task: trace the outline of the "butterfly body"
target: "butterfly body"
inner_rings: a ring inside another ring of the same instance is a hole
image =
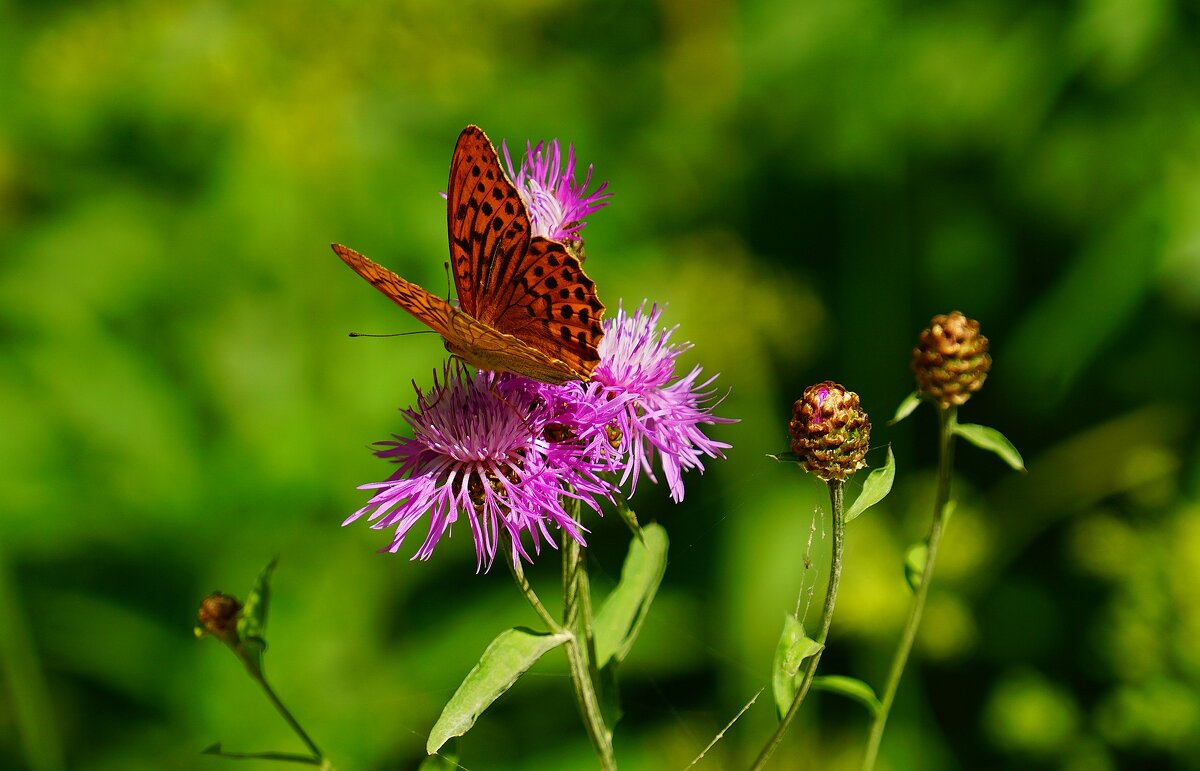
[[[517,190],[504,173],[492,145],[480,129],[469,125],[459,137],[451,165],[447,205],[451,261],[460,306],[456,307],[349,248],[333,244],[336,254],[370,284],[443,337],[448,351],[480,369],[512,372],[550,384],[589,379],[599,359],[596,347],[603,334],[601,324],[604,307],[596,295],[594,283],[585,275],[577,258],[560,243],[532,234],[529,216]]]

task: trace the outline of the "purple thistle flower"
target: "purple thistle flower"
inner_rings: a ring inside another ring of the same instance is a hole
[[[657,483],[652,464],[657,455],[672,499],[679,503],[685,495],[681,472],[694,468],[704,471],[701,456],[724,457],[722,450],[731,445],[709,439],[698,426],[737,422],[732,419],[716,417],[711,414],[713,390],[704,390],[714,382],[715,375],[700,383],[701,368],[697,366],[685,376],[673,382],[675,358],[692,346],[688,343],[673,345],[669,340],[676,327],[659,331],[658,324],[662,309],[655,304],[647,315],[644,302],[632,316],[619,306],[615,317],[604,322],[605,334],[599,345],[601,360],[594,372],[591,386],[597,386],[605,398],[618,404],[619,412],[614,425],[620,433],[610,437],[617,450],[623,470],[621,485],[629,480],[632,495],[641,472]]]
[[[588,194],[587,189],[591,181],[592,169],[590,165],[582,182],[576,182],[574,174],[576,162],[573,147],[569,145],[564,166],[558,139],[553,139],[548,144],[541,142],[534,146],[527,142],[526,154],[518,170],[513,164],[506,144],[501,144],[508,172],[526,205],[531,221],[532,233],[560,242],[581,240],[579,234],[585,223],[584,218],[608,204],[607,182],[602,182],[597,189]]]
[[[461,367],[446,371],[427,394],[417,389],[417,407],[403,412],[415,435],[379,443],[378,457],[391,458],[399,466],[387,480],[359,487],[376,491],[370,501],[342,524],[347,524],[366,514],[374,529],[395,528],[395,537],[388,550],[396,553],[410,529],[428,513],[429,531],[413,558],[428,559],[441,538],[461,516],[467,517],[475,543],[478,569],[490,569],[501,537],[509,537],[514,560],[531,557],[520,539],[528,531],[536,554],[543,538],[556,547],[549,525],[555,525],[583,544],[583,527],[564,509],[564,496],[575,498],[599,512],[596,497],[610,497],[609,487],[598,475],[613,468],[613,461],[584,452],[586,443],[569,438],[551,442],[547,428],[564,414],[525,378],[481,372],[470,375]]]

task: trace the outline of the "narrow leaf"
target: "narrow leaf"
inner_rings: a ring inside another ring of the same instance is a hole
[[[894,415],[888,424],[895,425],[910,415],[920,403],[921,399],[917,392],[914,391],[904,398],[898,407]]]
[[[920,585],[927,558],[928,550],[927,544],[923,542],[911,547],[906,554],[905,563],[905,576],[911,590],[915,592]]]
[[[669,541],[665,529],[654,522],[642,528],[643,540],[632,539],[621,573],[621,579],[602,605],[594,620],[594,637],[596,653],[596,666],[602,670],[611,661],[619,663],[627,656],[635,640],[665,573]]]
[[[1011,442],[1000,432],[993,428],[976,424],[954,424],[953,429],[955,434],[982,449],[990,451],[997,455],[1015,470],[1024,473],[1026,469],[1022,458],[1019,452]]]
[[[250,637],[264,639],[267,613],[270,596],[270,580],[277,560],[273,559],[259,574],[252,588],[247,596],[238,621],[238,630],[239,638],[243,639]]]
[[[858,702],[867,708],[873,716],[878,714],[882,709],[882,705],[871,686],[859,679],[840,675],[824,675],[815,677],[812,683],[812,688],[842,695]]]
[[[514,684],[520,676],[544,654],[570,639],[570,633],[548,634],[519,627],[504,631],[491,642],[481,657],[443,709],[428,738],[426,748],[428,754],[435,754],[449,739],[465,734],[488,707]]]
[[[790,451],[786,451],[778,454],[767,454],[767,457],[779,462],[794,463],[800,463],[803,459],[798,455]]]
[[[804,660],[822,650],[823,646],[807,636],[801,622],[793,614],[786,614],[783,629],[777,646],[772,669],[772,686],[778,717],[783,718],[794,700],[801,665]]]
[[[892,487],[895,475],[895,466],[894,455],[889,444],[884,466],[871,472],[866,479],[861,492],[844,516],[847,523],[856,518],[888,495]]]

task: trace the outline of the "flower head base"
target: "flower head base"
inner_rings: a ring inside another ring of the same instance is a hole
[[[916,377],[919,393],[940,403],[943,408],[962,405],[976,392],[980,390],[990,369],[991,359],[988,353],[988,339],[980,333],[980,322],[970,319],[957,310],[949,314],[935,316],[931,321],[930,326],[921,332],[918,343],[914,349],[911,367]]]
[[[586,174],[580,183],[575,180],[575,160],[573,147],[569,146],[564,164],[558,140],[554,139],[547,143],[527,144],[526,153],[519,168],[514,167],[506,144],[502,146],[508,172],[526,205],[531,221],[532,233],[578,248],[581,244],[580,232],[585,224],[584,218],[606,205],[611,194],[605,192],[608,182],[602,182],[597,189],[589,193],[587,189],[591,181],[592,167],[588,167]]]
[[[631,482],[631,494],[642,472],[654,482],[653,460],[658,457],[672,499],[679,503],[685,496],[681,472],[694,468],[703,471],[702,456],[721,457],[730,445],[710,439],[700,430],[699,425],[737,422],[711,415],[712,390],[707,390],[716,376],[700,382],[701,369],[698,365],[685,376],[673,382],[675,361],[679,354],[691,347],[687,344],[671,344],[670,339],[675,327],[660,331],[658,324],[662,310],[654,305],[647,314],[644,302],[632,316],[619,306],[615,317],[604,322],[605,334],[598,347],[601,359],[593,374],[592,388],[604,398],[621,406],[616,420],[607,427],[606,436],[610,449],[620,457],[623,468],[621,483]]]
[[[870,426],[867,414],[861,409],[859,395],[830,380],[806,388],[801,398],[794,403],[792,417],[789,423],[790,447],[805,469],[825,481],[843,480],[866,465],[864,459],[869,446]]]
[[[501,538],[507,538],[514,558],[529,558],[521,537],[528,532],[536,553],[543,537],[555,544],[548,527],[551,523],[582,543],[582,528],[564,507],[564,497],[578,499],[598,510],[595,497],[608,497],[608,490],[598,475],[611,467],[605,459],[586,458],[580,441],[551,442],[543,436],[546,427],[560,415],[525,378],[481,372],[471,375],[462,367],[445,371],[428,394],[417,390],[417,407],[404,412],[415,436],[381,443],[377,456],[393,459],[399,466],[387,481],[360,486],[377,491],[367,505],[346,520],[346,524],[368,513],[373,529],[396,528],[390,551],[397,552],[410,529],[428,513],[429,531],[413,558],[427,559],[442,536],[463,516],[468,520],[474,539],[478,568],[490,568]]]

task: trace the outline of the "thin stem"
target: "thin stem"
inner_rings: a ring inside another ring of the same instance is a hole
[[[832,553],[829,577],[818,635],[815,639],[823,648],[807,659],[804,677],[789,709],[777,726],[775,731],[753,764],[752,771],[762,769],[771,755],[783,739],[784,734],[800,708],[812,684],[832,622],[843,562],[845,523],[843,482],[831,479],[828,483],[833,520]]]
[[[571,678],[582,720],[600,761],[603,771],[615,771],[616,765],[611,742],[611,734],[605,723],[596,693],[586,641],[591,637],[590,599],[584,600],[582,595],[588,585],[582,547],[564,530],[563,535],[563,626],[573,633],[565,644]]]
[[[262,688],[273,705],[292,729],[300,738],[317,760],[325,761],[324,755],[285,706],[268,683],[261,671],[257,667],[247,666],[252,677]]]
[[[937,552],[943,529],[943,515],[949,496],[953,462],[954,436],[953,429],[956,419],[956,408],[950,407],[939,409],[939,470],[931,526],[927,542],[927,553],[919,584],[915,589],[908,617],[899,644],[894,655],[881,703],[881,707],[872,724],[862,767],[863,771],[872,771],[876,762],[888,716],[891,708],[919,627],[934,569]]]
[[[515,557],[511,552],[511,547],[506,546],[507,561],[510,570],[518,587],[533,609],[548,627],[551,632],[558,633],[562,631],[562,625],[549,613],[540,600],[524,573],[519,557]]]

